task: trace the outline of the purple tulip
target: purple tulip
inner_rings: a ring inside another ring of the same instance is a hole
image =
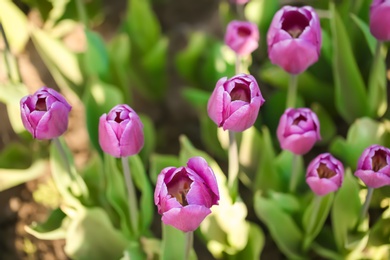
[[[314,146],[315,142],[321,139],[320,132],[320,126],[319,121],[316,114],[308,108],[288,108],[281,117],[279,123],[277,130],[277,136],[282,149],[288,150],[298,155],[302,155],[306,153]]]
[[[300,7],[285,6],[275,14],[271,24],[267,35],[268,51],[269,57],[272,63],[281,67],[290,74],[297,74],[301,73],[318,60],[319,55],[322,42],[321,35],[321,29],[318,16],[312,7],[308,6]]]
[[[20,102],[21,110],[21,116],[24,127],[33,135],[33,137],[40,140],[57,138],[63,134],[67,130],[68,124],[68,115],[71,109],[71,107],[62,95],[51,88],[43,87],[32,95],[27,96],[22,98]]]
[[[361,156],[358,161],[357,171],[356,169],[355,175],[363,181],[368,187],[373,188],[378,188],[384,186],[390,185],[390,149],[379,145],[372,145],[364,150]]]
[[[373,1],[370,8],[370,30],[373,36],[379,40],[382,41],[389,41],[390,39],[390,0],[373,0]]]
[[[259,36],[259,31],[257,25],[253,23],[245,21],[240,21],[234,20],[229,23],[226,30],[225,37],[225,44],[229,46],[232,50],[238,54],[243,56],[248,55],[258,48]]]
[[[261,106],[265,101],[263,98],[258,85],[254,77],[250,75],[240,74],[228,79],[226,77],[222,78],[218,81],[214,90],[208,102],[207,108],[209,117],[220,127],[223,127],[224,130],[229,130],[237,132],[243,131],[252,126],[256,120]]]
[[[103,151],[117,158],[129,156],[136,154],[142,149],[144,142],[143,125],[139,117],[134,110],[127,105],[125,104],[115,106],[108,114],[104,114],[100,117],[99,126],[99,143]]]
[[[341,162],[333,157],[330,153],[324,153],[319,155],[314,159],[312,160],[307,169],[306,178],[307,183],[315,194],[322,196],[334,191],[338,190],[341,186],[343,182],[344,178],[344,168]]]
[[[158,212],[162,215],[162,220],[164,224],[170,225],[184,232],[194,231],[211,211],[210,209],[213,205],[217,205],[219,200],[219,192],[216,178],[212,170],[207,163],[202,157],[194,157],[189,159],[186,167],[168,167],[162,170],[158,176],[154,196],[154,201],[158,208]]]

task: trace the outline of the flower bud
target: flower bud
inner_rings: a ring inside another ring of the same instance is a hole
[[[374,188],[378,188],[384,186],[390,185],[390,149],[379,145],[372,145],[364,150],[361,156],[358,161],[357,169],[354,175],[361,179],[365,183],[367,187]]]
[[[154,201],[158,208],[158,212],[162,215],[162,220],[164,224],[172,226],[184,232],[194,231],[211,211],[210,209],[213,205],[217,205],[219,200],[219,192],[216,178],[212,170],[207,163],[202,157],[194,157],[189,159],[186,167],[178,167],[180,168],[170,167],[164,168],[158,176],[154,196]]]
[[[293,153],[298,155],[302,155],[306,153],[314,146],[315,142],[321,139],[320,132],[320,126],[319,121],[317,115],[308,108],[288,108],[281,117],[279,123],[277,130],[277,136],[282,149],[291,151]]]
[[[389,41],[390,39],[390,0],[373,0],[371,5],[370,8],[370,30],[373,36],[377,39],[381,41]]]
[[[322,42],[321,35],[321,29],[318,16],[312,7],[308,6],[300,7],[285,6],[275,14],[269,29],[267,36],[268,52],[271,62],[281,67],[290,74],[297,74],[301,73],[318,60],[320,54],[320,50]]]
[[[117,158],[129,156],[136,154],[142,149],[144,142],[143,125],[139,117],[134,110],[127,105],[125,104],[115,106],[108,114],[104,114],[100,117],[99,124],[99,143],[103,151]]]
[[[259,36],[259,31],[257,25],[251,22],[234,20],[230,22],[227,26],[225,37],[225,44],[231,48],[235,52],[239,55],[243,56],[248,55],[258,48]]]
[[[228,79],[226,77],[222,78],[218,81],[214,90],[208,102],[207,108],[209,117],[220,127],[223,127],[224,130],[229,130],[239,132],[246,130],[254,124],[257,118],[261,106],[265,101],[263,98],[258,85],[254,77],[250,75],[240,74]]]
[[[306,177],[306,181],[310,188],[316,195],[323,196],[331,192],[338,190],[341,186],[344,179],[344,168],[341,162],[333,157],[330,153],[319,154],[315,159],[312,160],[307,169]]]
[[[22,98],[20,102],[21,112],[21,116],[24,127],[33,135],[33,137],[40,140],[57,138],[63,134],[67,130],[68,124],[68,115],[71,109],[71,107],[62,95],[51,88],[43,87],[32,95],[27,96]]]

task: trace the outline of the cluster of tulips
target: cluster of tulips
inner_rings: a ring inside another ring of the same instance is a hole
[[[154,200],[163,222],[185,232],[194,231],[211,211],[211,207],[218,204],[220,198],[217,181],[212,169],[202,157],[192,157],[185,166],[164,168],[158,177],[155,189]],[[319,59],[322,40],[320,23],[316,11],[308,6],[301,7],[285,6],[275,14],[267,35],[268,51],[270,61],[290,73],[292,78],[296,77]],[[224,77],[219,80],[208,102],[207,109],[209,117],[221,128],[232,133],[242,132],[253,126],[258,116],[261,106],[266,103],[254,76],[243,73],[238,64],[237,74],[230,78]],[[59,138],[67,129],[69,114],[71,107],[62,95],[50,88],[44,87],[32,95],[23,98],[20,103],[22,120],[26,129],[38,140]],[[103,151],[118,159],[139,153],[144,144],[143,124],[135,111],[127,104],[119,104],[107,113],[102,115],[99,122],[99,142]],[[290,89],[286,109],[280,119],[276,135],[283,150],[287,150],[298,156],[308,153],[320,138],[320,123],[316,114],[309,108],[295,108],[295,89]],[[342,163],[328,152],[315,157],[309,164],[306,171],[306,183],[316,195],[321,196],[337,191],[342,185],[344,177],[344,168]],[[366,148],[359,159],[355,176],[361,179],[370,190],[390,184],[390,148],[374,144]],[[238,61],[243,57],[247,56],[257,49],[260,35],[256,25],[250,22],[234,20],[228,24],[225,36],[225,43],[236,53]],[[390,1],[382,0],[373,0],[370,12],[370,32],[380,41],[390,41]],[[244,4],[248,1],[236,1],[236,4]]]

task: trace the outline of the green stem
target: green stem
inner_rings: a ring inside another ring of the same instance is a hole
[[[286,104],[286,108],[294,108],[296,104],[297,88],[298,82],[297,80],[298,76],[293,74],[291,74],[289,83],[287,100]]]
[[[138,206],[136,194],[134,186],[132,179],[130,170],[129,166],[128,157],[122,157],[121,159],[125,180],[128,195],[129,213],[131,225],[131,226],[136,237],[138,236]]]
[[[299,177],[298,167],[297,166],[299,155],[294,154],[293,156],[292,163],[292,169],[290,181],[289,186],[289,191],[292,192],[290,193],[295,192]]]
[[[82,0],[76,0],[76,10],[77,10],[80,21],[84,24],[87,29],[88,27],[88,18],[87,13],[85,9],[84,3],[82,3]]]
[[[228,163],[228,168],[229,166],[228,173],[228,185],[231,197],[232,197],[233,203],[235,202],[237,196],[238,190],[238,175],[239,169],[238,152],[237,143],[235,135],[235,132],[229,130],[229,139],[228,158],[229,162]]]
[[[362,207],[360,216],[358,224],[360,224],[364,219],[367,214],[371,200],[373,194],[374,188],[368,187],[367,188],[367,193],[365,201]]]
[[[185,260],[189,260],[191,250],[193,246],[193,231],[192,231],[185,233],[186,238],[186,242],[185,255]]]
[[[12,81],[14,83],[19,83],[21,82],[20,75],[15,57],[12,54],[8,40],[3,26],[1,22],[0,23],[0,29],[1,35],[4,41],[5,49],[5,54],[4,56],[5,64],[7,71],[8,79]]]
[[[241,68],[241,56],[238,54],[236,54],[235,69],[235,73],[236,75],[242,73]]]
[[[236,10],[238,17],[239,20],[243,20],[244,22],[245,18],[244,5],[238,4],[236,4]]]

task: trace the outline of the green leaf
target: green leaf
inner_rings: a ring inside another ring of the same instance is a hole
[[[83,79],[76,55],[69,50],[62,42],[54,38],[48,34],[44,31],[34,27],[31,34],[32,40],[37,51],[57,83],[62,90],[67,90],[71,89],[77,93],[80,94],[82,90],[79,87],[82,85]]]
[[[168,225],[162,224],[162,229],[163,235],[162,233],[161,256],[161,260],[180,259],[185,259],[186,237],[186,233],[183,232],[173,227]]]
[[[255,213],[268,228],[270,232],[273,239],[277,245],[280,250],[290,259],[305,259],[305,258],[301,251],[301,245],[303,238],[303,234],[302,232],[289,214],[286,214],[278,205],[274,203],[270,200],[262,197],[260,192],[256,192],[254,199],[254,205]]]
[[[194,107],[202,111],[206,111],[207,104],[211,94],[209,91],[205,91],[200,89],[193,88],[187,87],[189,88],[184,88],[182,92],[183,97]]]
[[[293,168],[294,166],[297,176],[296,188],[300,188],[304,183],[304,172],[305,170],[303,161],[303,157],[299,155],[295,155],[291,152],[287,150],[282,150],[279,154],[274,161],[274,166],[277,170],[277,174],[279,177],[279,182],[281,183],[283,190],[287,191],[289,187],[289,184],[293,174]]]
[[[132,238],[133,236],[131,227],[130,223],[130,219],[128,207],[127,193],[124,182],[124,179],[116,164],[116,159],[107,154],[104,154],[104,171],[106,183],[106,189],[105,193],[108,201],[115,211],[119,217],[120,229],[122,233],[128,238]]]
[[[139,213],[140,211],[139,228],[142,234],[147,232],[150,226],[153,219],[154,209],[154,204],[153,200],[154,190],[153,192],[148,177],[142,162],[138,155],[134,155],[129,157],[129,164],[131,172],[131,175],[134,180],[136,186],[141,192],[141,196],[139,200]]]
[[[16,53],[19,53],[24,50],[26,44],[29,38],[28,22],[27,18],[23,12],[12,2],[14,1],[6,0],[2,0],[0,3],[0,20],[10,45],[11,50]]]
[[[178,157],[173,155],[157,154],[153,154],[150,159],[150,177],[152,181],[153,184],[155,184],[157,180],[157,177],[162,170],[167,167],[178,167],[182,166],[180,161]]]
[[[47,162],[43,161],[36,161],[29,168],[21,170],[19,168],[18,170],[14,169],[0,169],[0,191],[3,191],[10,188],[37,178],[41,176],[45,173],[45,169],[47,168]]]
[[[263,151],[262,146],[262,137],[259,132],[255,127],[251,127],[242,133],[241,140],[239,146],[239,162],[241,166],[245,169],[245,172],[249,174],[248,178],[252,180],[255,179],[255,173],[259,166],[259,159]]]
[[[325,196],[319,196],[315,195],[303,214],[302,223],[305,233],[304,238],[303,247],[306,251],[310,247],[312,242],[320,232],[329,214],[333,202],[334,194],[335,193],[331,193]]]
[[[83,56],[83,67],[85,71],[86,75],[93,76],[97,76],[102,79],[106,78],[109,73],[109,58],[107,50],[104,42],[100,35],[90,30],[86,29],[84,30],[87,42],[87,49]]]
[[[29,148],[24,145],[20,143],[11,143],[4,147],[3,149],[0,153],[0,168],[17,169],[24,168],[28,168],[31,164],[31,152]]]
[[[355,169],[359,158],[362,153],[364,149],[373,144],[377,144],[382,145],[386,147],[390,145],[390,121],[379,122],[369,118],[360,118],[353,123],[350,127],[348,131],[346,140],[338,136],[331,144],[330,149],[331,153],[338,157],[340,157],[351,169]]]
[[[359,28],[363,34],[366,40],[368,46],[370,50],[372,55],[374,55],[377,41],[375,37],[371,34],[368,24],[367,24],[361,19],[359,17],[352,13],[350,13],[350,15],[352,19]]]
[[[105,113],[107,113],[115,106],[123,103],[123,97],[121,92],[114,86],[106,84],[96,79],[90,82],[83,98],[83,103],[85,104],[86,114],[86,120],[87,128],[91,142],[98,151],[102,153],[99,143],[98,138],[98,132],[99,120],[101,116]]]
[[[46,240],[52,240],[65,239],[66,235],[66,228],[63,224],[67,221],[66,215],[61,209],[57,208],[58,209],[53,210],[48,217],[45,222],[41,223],[34,223],[29,226],[25,226],[26,232],[34,236],[39,239]]]
[[[336,107],[343,118],[350,123],[357,118],[368,114],[368,105],[364,82],[353,54],[352,48],[348,34],[340,17],[336,10],[334,3],[330,3],[330,10],[332,19],[330,19],[331,25],[333,44],[334,51],[333,68],[333,72],[335,80],[335,99]]]
[[[356,178],[353,177],[349,168],[348,168],[345,173],[344,181],[341,187],[336,194],[333,204],[331,214],[332,225],[334,234],[334,238],[339,249],[339,250],[343,250],[347,244],[348,240],[348,233],[355,228],[356,224],[357,224],[361,208],[361,205],[359,197],[359,187]]]
[[[271,200],[277,205],[284,211],[288,213],[291,213],[298,212],[301,208],[299,200],[294,195],[286,193],[278,192],[272,191],[274,190],[269,190],[267,193],[269,197],[270,201]]]
[[[235,259],[256,260],[260,259],[260,256],[264,246],[265,242],[265,237],[263,232],[259,226],[253,223],[248,223],[250,224],[248,238],[248,242],[244,249],[235,255]]]
[[[146,167],[149,162],[151,155],[154,151],[156,146],[156,136],[157,136],[153,121],[147,115],[143,115],[139,114],[139,116],[144,127],[143,129],[144,135],[144,145],[140,153],[139,154],[144,164]]]
[[[128,3],[125,27],[130,36],[130,38],[140,52],[141,56],[146,54],[156,45],[159,40],[161,32],[160,25],[157,18],[153,12],[149,1],[141,0],[129,0]]]
[[[329,114],[320,104],[316,103],[315,102],[312,106],[313,113],[314,111],[318,117],[320,124],[320,131],[321,139],[319,143],[325,144],[327,143],[335,136],[337,128],[332,118]]]
[[[90,259],[99,260],[118,259],[122,256],[123,252],[126,248],[128,243],[125,237],[117,230],[113,227],[107,214],[100,208],[81,208],[71,217],[71,221],[67,229],[65,251],[67,255],[73,259],[87,260]]]

